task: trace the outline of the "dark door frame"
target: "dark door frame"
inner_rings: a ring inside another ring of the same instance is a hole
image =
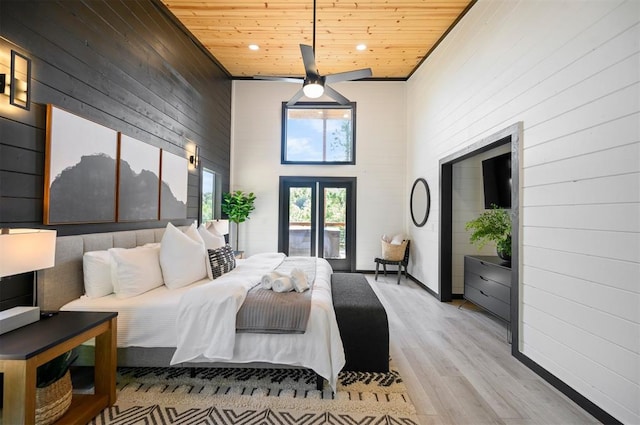
[[[522,122],[518,122],[455,153],[440,160],[440,213],[439,256],[440,260],[438,293],[440,301],[446,302],[452,300],[452,275],[453,233],[452,229],[453,197],[453,165],[461,161],[505,144],[511,143],[512,177],[512,237],[511,296],[510,309],[512,340],[512,354],[518,352],[519,297],[519,209],[520,143],[522,131]]]
[[[347,192],[347,207],[345,245],[346,256],[348,263],[345,268],[335,269],[338,271],[343,271],[354,272],[356,263],[356,221],[357,177],[324,177],[302,176],[280,176],[279,181],[278,248],[280,252],[288,252],[288,235],[289,223],[288,204],[289,200],[288,191],[289,187],[297,187],[313,184],[312,193],[315,198],[315,185],[319,183],[320,187],[324,186],[339,185],[350,185],[351,190]],[[312,212],[312,251],[315,246],[315,230],[316,214],[315,209]],[[323,240],[320,240],[318,244],[320,249],[323,250]],[[330,263],[332,259],[327,259]]]

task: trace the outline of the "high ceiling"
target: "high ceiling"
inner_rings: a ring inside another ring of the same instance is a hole
[[[375,79],[407,79],[429,52],[476,0],[317,0],[316,33],[316,62],[321,75],[370,67]],[[161,0],[165,5],[234,78],[249,77],[256,75],[289,76],[301,77],[305,74],[299,44],[313,45],[313,0]],[[357,44],[365,44],[366,48],[361,51],[356,49]],[[250,50],[250,44],[257,44],[260,50]]]

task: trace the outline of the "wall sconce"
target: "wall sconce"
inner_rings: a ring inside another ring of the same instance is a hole
[[[4,74],[0,74],[0,94],[10,95],[10,104],[26,110],[30,110],[31,84],[31,60],[25,56],[11,49],[11,73],[8,75]]]
[[[197,144],[195,147],[195,153],[189,157],[189,163],[196,169],[198,169],[199,163],[199,148]]]

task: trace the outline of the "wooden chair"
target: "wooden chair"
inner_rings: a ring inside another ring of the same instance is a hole
[[[407,241],[403,258],[400,260],[389,260],[377,257],[374,260],[376,264],[375,276],[375,280],[377,280],[379,269],[380,264],[384,265],[383,266],[384,275],[386,276],[387,271],[386,269],[386,265],[398,265],[397,283],[400,284],[400,278],[402,274],[402,269],[404,266],[405,280],[408,276],[407,268],[409,259],[410,247],[410,241]]]

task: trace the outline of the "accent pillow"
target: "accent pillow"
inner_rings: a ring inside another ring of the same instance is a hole
[[[235,256],[231,247],[228,244],[223,247],[218,249],[208,250],[209,261],[211,266],[212,274],[214,279],[234,269],[236,265]]]
[[[111,255],[107,250],[102,251],[96,251],[86,252],[83,256],[83,270],[85,295],[90,298],[99,298],[110,294],[114,292],[114,287],[112,282],[111,269],[112,260]]]
[[[159,260],[159,248],[147,247],[137,247],[132,249],[118,248],[112,248],[108,250],[112,259],[111,273],[114,290],[117,298],[127,298],[139,295],[163,285],[163,278]]]
[[[202,239],[193,225],[184,233],[170,223],[169,222],[161,241],[160,254],[160,264],[165,285],[171,289],[175,289],[180,288],[207,277],[206,257],[206,253]],[[199,241],[193,239],[200,238]]]
[[[202,224],[198,227],[198,231],[204,242],[205,246],[207,250],[212,249],[217,249],[225,246],[226,242],[225,241],[224,236],[218,234],[213,231],[208,230],[204,224]]]

